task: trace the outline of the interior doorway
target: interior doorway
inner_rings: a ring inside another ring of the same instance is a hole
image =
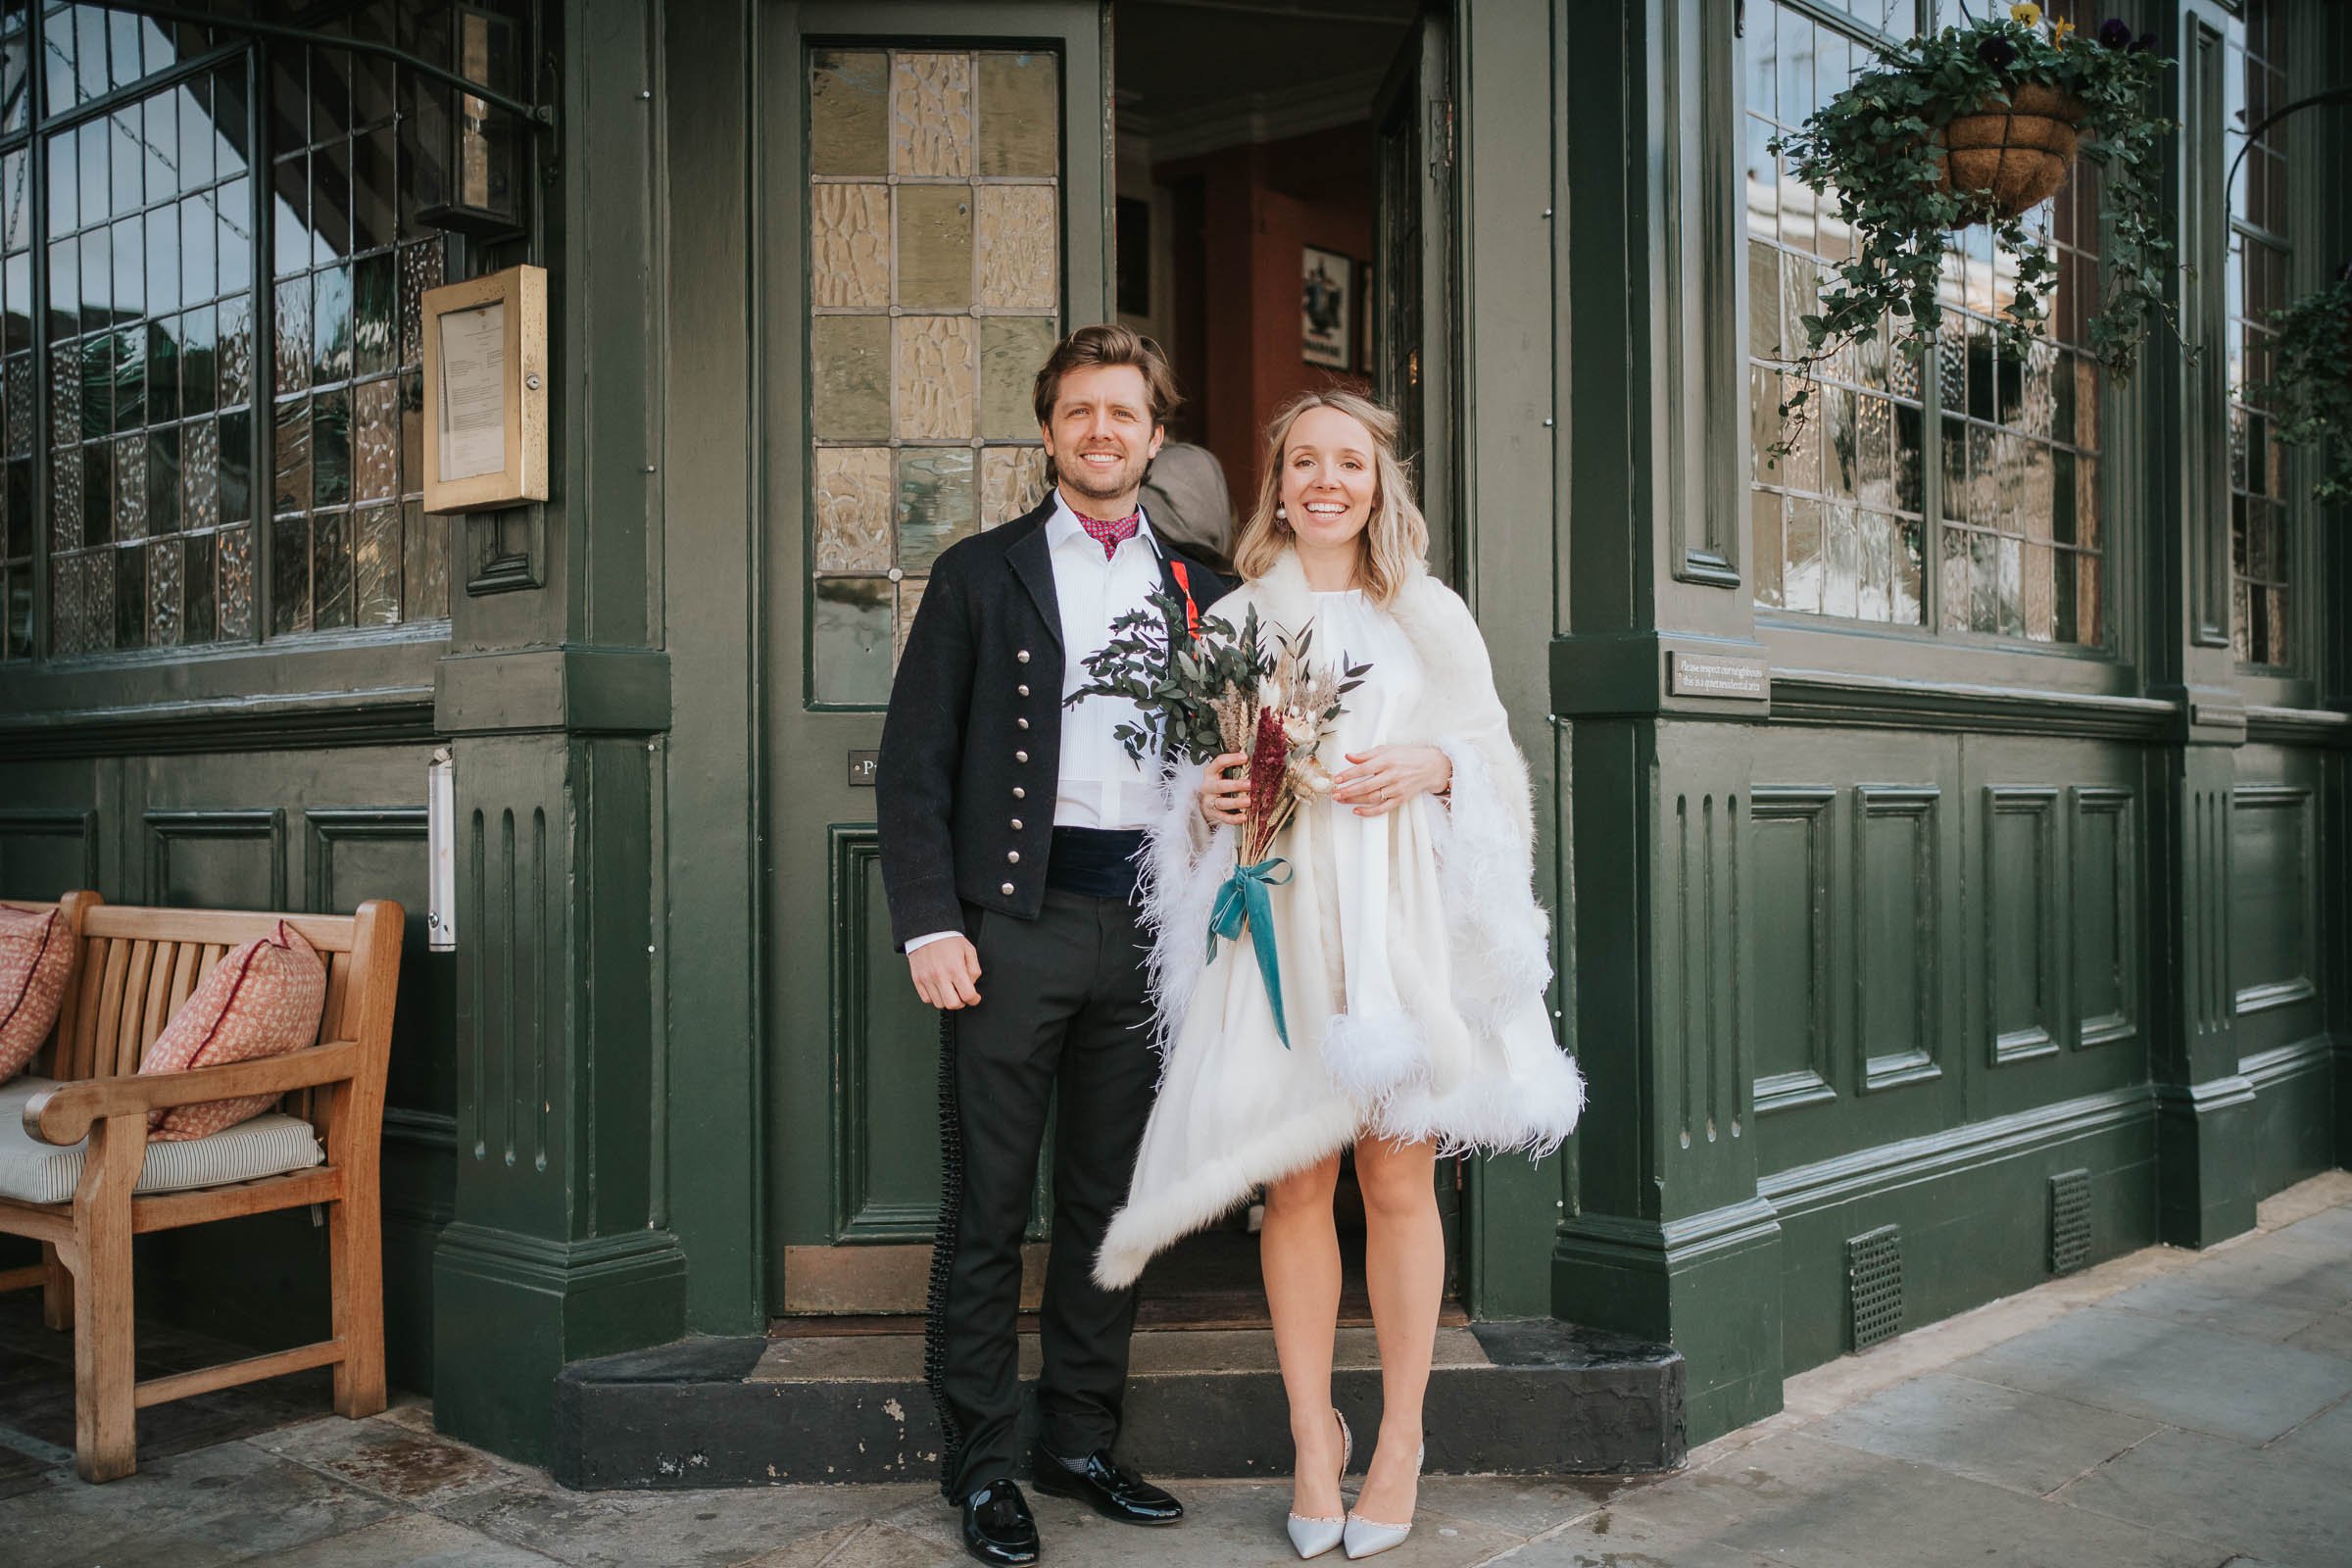
[[[1427,304],[1448,294],[1447,225],[1432,220],[1432,120],[1450,135],[1446,68],[1444,24],[1419,0],[1116,0],[1112,16],[1117,318],[1162,343],[1185,397],[1145,496],[1155,524],[1184,546],[1223,561],[1261,482],[1263,429],[1277,409],[1302,390],[1338,384],[1397,406],[1433,532],[1433,565],[1448,576],[1453,554],[1445,436],[1452,427],[1439,368],[1451,362]],[[1262,1326],[1265,1312],[1250,1205],[1159,1257],[1140,1283],[1140,1326]],[[1344,1164],[1337,1203],[1345,1273],[1342,1323],[1369,1323],[1363,1269],[1364,1213],[1351,1170]],[[1460,1173],[1450,1160],[1439,1167],[1440,1203],[1449,1234],[1446,1319],[1458,1322]]]

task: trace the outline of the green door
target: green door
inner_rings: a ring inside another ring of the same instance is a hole
[[[1401,445],[1412,466],[1431,532],[1431,567],[1442,579],[1460,587],[1462,573],[1455,462],[1455,343],[1460,339],[1454,268],[1455,109],[1451,85],[1450,29],[1445,15],[1432,12],[1421,17],[1394,63],[1375,103],[1374,120],[1378,141],[1374,321],[1377,326],[1373,368],[1378,395],[1399,414]]]
[[[956,539],[1021,514],[1043,494],[1043,458],[1028,394],[1035,368],[1066,326],[1108,318],[1107,58],[1103,8],[1090,0],[1002,5],[776,4],[760,74],[764,345],[766,616],[761,788],[766,803],[763,1034],[770,1135],[766,1198],[770,1309],[781,1313],[919,1311],[938,1192],[936,1016],[917,1003],[890,938],[874,823],[872,769],[895,662],[936,556]]]

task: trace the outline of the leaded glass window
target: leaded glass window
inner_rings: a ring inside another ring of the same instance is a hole
[[[2231,563],[2231,637],[2238,658],[2253,664],[2282,666],[2290,662],[2288,514],[2282,451],[2255,395],[2275,370],[2269,313],[2288,304],[2287,179],[2283,127],[2273,127],[2248,147],[2232,192],[2226,282]],[[2246,132],[2286,101],[2283,8],[2274,0],[2248,0],[2242,27],[2230,27],[2224,165],[2244,145]]]
[[[390,62],[315,46],[272,53],[269,101],[274,330],[270,363],[273,443],[269,499],[272,634],[388,624],[449,613],[448,521],[425,517],[421,506],[421,293],[444,280],[440,235],[416,220],[417,169],[428,159]],[[429,59],[449,57],[449,15],[440,8],[400,7],[401,43]],[[393,41],[391,8],[378,6],[357,20],[384,41]]]
[[[45,651],[58,657],[163,648],[446,617],[449,598],[448,527],[421,514],[418,292],[441,279],[442,239],[416,220],[415,202],[439,162],[412,112],[437,100],[392,64],[329,47],[252,43],[232,26],[168,22],[96,6],[0,0],[0,315],[7,326],[0,353],[0,657],[24,658],[36,649],[33,584],[46,581]],[[305,20],[440,59],[449,56],[450,7],[376,0]]]
[[[1058,335],[1062,287],[1058,59],[1049,52],[814,49],[808,65],[810,694],[819,705],[882,706],[932,563],[956,539],[1022,514],[1044,494],[1045,461],[1030,398],[1031,381]]]
[[[1850,25],[1785,2],[1746,7],[1742,47],[1751,430],[1751,517],[1756,602],[1768,610],[2064,644],[2097,644],[2103,637],[2097,367],[2083,352],[2083,322],[2096,298],[2097,173],[2083,158],[2066,187],[2027,220],[2049,236],[2061,269],[2047,332],[2022,364],[1997,355],[1990,330],[2016,270],[1982,226],[1955,235],[1945,264],[1945,317],[1932,354],[1916,361],[1881,340],[1842,351],[1822,365],[1813,414],[1790,455],[1773,464],[1765,452],[1779,437],[1786,363],[1804,348],[1800,317],[1815,312],[1825,276],[1852,254],[1852,236],[1829,201],[1797,182],[1766,145],[1777,131],[1796,126],[1870,63],[1873,48],[1933,18],[1909,0],[1855,0]]]

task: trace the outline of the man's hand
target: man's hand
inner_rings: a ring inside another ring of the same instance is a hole
[[[977,1004],[981,999],[975,985],[982,972],[974,945],[963,935],[956,934],[928,943],[908,956],[911,977],[919,997],[925,1004],[948,1011]]]

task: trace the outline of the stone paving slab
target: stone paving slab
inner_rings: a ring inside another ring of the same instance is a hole
[[[247,1559],[256,1568],[550,1568],[555,1559],[488,1538],[426,1513],[405,1513],[290,1551]]]
[[[2206,1542],[2173,1536],[1912,1462],[1888,1458],[1797,1433],[1766,1440],[1741,1451],[1720,1468],[1629,1489],[1604,1514],[1612,1523],[1630,1516],[1662,1532],[1691,1534],[1720,1545],[1812,1568],[1976,1568],[1994,1561],[2006,1568],[2083,1568],[2087,1564],[2128,1564],[2134,1568],[2213,1568],[2223,1555]]]
[[[882,1486],[821,1486],[662,1493],[566,1491],[538,1475],[453,1499],[438,1509],[442,1516],[503,1542],[543,1553],[578,1568],[639,1568],[656,1562],[667,1568],[725,1568],[837,1527],[904,1508],[911,1488]]]
[[[2352,1302],[2352,1241],[2336,1248],[2321,1238],[2297,1239],[2298,1226],[2166,1278],[2153,1281],[2110,1298],[2111,1306],[2271,1343],[2285,1341]]]
[[[1954,1373],[2251,1443],[2263,1443],[2285,1433],[2352,1391],[2352,1365],[2338,1358],[2094,1305],[1954,1364]]]
[[[1937,1372],[1902,1384],[1805,1428],[1811,1435],[1887,1457],[1923,1462],[1961,1476],[2039,1495],[2046,1494],[2165,1428],[2152,1418],[2112,1412],[2067,1399]]]
[[[186,1454],[145,1462],[134,1476],[101,1486],[86,1485],[68,1470],[45,1487],[0,1503],[0,1537],[9,1544],[11,1560],[52,1568],[205,1568],[296,1549],[394,1516],[398,1507],[356,1488],[234,1442]]]
[[[2325,1315],[2284,1342],[2290,1347],[2352,1360],[2352,1310]]]
[[[2200,1433],[2167,1431],[2151,1438],[2067,1488],[2060,1499],[2076,1508],[2135,1521],[2156,1529],[2230,1543],[2289,1568],[2342,1568],[2352,1553],[2352,1496],[2342,1465],[2317,1463],[2278,1447],[2254,1450]]]

